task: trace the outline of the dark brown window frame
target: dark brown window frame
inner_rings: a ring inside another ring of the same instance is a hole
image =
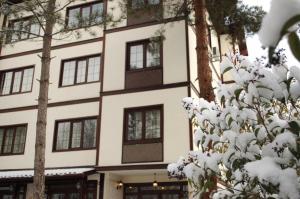
[[[12,41],[12,35],[10,35],[7,39],[7,36],[5,42],[8,43],[12,43],[26,40],[31,39],[37,38],[38,36],[31,34],[28,32],[29,33],[25,33],[27,34],[27,38],[23,38],[22,40],[21,36],[21,33],[17,33],[20,34],[19,38],[15,41]],[[30,22],[29,27],[30,28],[32,24],[30,21],[30,20],[35,17],[34,16],[30,16],[26,17],[17,19],[9,20],[8,25],[9,28],[12,28],[14,23],[16,23],[22,21],[22,25],[25,21],[29,21]],[[41,27],[39,23],[36,23],[40,26],[39,29],[38,35],[40,35],[41,31]]]
[[[90,8],[89,24],[88,25],[84,25],[80,24],[80,22],[79,21],[78,27],[69,27],[69,28],[73,29],[71,30],[79,29],[96,25],[97,24],[91,24],[90,18],[91,16],[92,11],[92,7],[93,5],[98,3],[102,3],[103,9],[103,13],[105,12],[104,9],[105,9],[104,6],[104,0],[95,0],[97,1],[87,2],[89,3],[84,3],[68,7],[67,7],[65,23],[65,27],[68,28],[69,19],[69,14],[70,10],[80,8],[80,15],[82,15],[82,9],[86,7],[90,7]]]
[[[0,193],[0,197],[1,199],[3,195],[12,195],[14,199],[20,198],[18,197],[21,195],[23,195],[23,198],[26,198],[27,186],[27,184],[23,182],[11,183],[13,182],[8,183],[10,182],[4,182],[0,187],[6,187],[9,189],[7,190],[5,190]],[[11,187],[12,186],[13,186],[13,190],[9,190]],[[21,189],[23,189],[23,192],[20,192]]]
[[[88,55],[72,58],[65,59],[61,61],[60,73],[59,78],[59,86],[57,87],[67,87],[80,85],[93,83],[100,82],[101,66],[102,58],[102,54],[97,53],[97,54]],[[95,81],[91,81],[89,82],[87,81],[88,73],[88,59],[94,57],[100,57],[99,74],[99,80]],[[67,62],[71,62],[69,61],[74,61],[76,62],[75,67],[75,73],[74,77],[73,84],[69,85],[62,85],[63,81],[64,63]],[[85,82],[77,83],[76,83],[78,68],[78,62],[85,60],[87,61],[85,78]]]
[[[158,104],[160,105],[154,105],[138,107],[129,108],[125,108],[124,111],[124,116],[123,135],[123,145],[140,144],[159,143],[163,143],[164,131],[164,108],[163,104]],[[159,110],[160,112],[160,138],[156,138],[146,139],[145,137],[146,133],[145,126],[145,113],[151,110]],[[136,140],[128,140],[128,114],[133,112],[142,112],[142,139]]]
[[[168,187],[169,186],[178,186],[181,188],[178,190],[167,190],[169,189],[161,190],[141,190],[141,187],[151,187],[153,186],[152,183],[126,183],[124,184],[123,195],[123,199],[126,199],[126,196],[132,195],[138,197],[138,199],[142,198],[143,194],[152,194],[161,196],[163,194],[177,194],[183,196],[181,195],[185,192],[184,191],[183,187],[186,186],[186,187],[188,186],[188,182],[182,181],[183,182],[178,181],[180,182],[158,182],[158,186]],[[126,189],[130,187],[135,187],[138,189],[137,192],[126,192]]]
[[[126,43],[126,72],[135,72],[149,70],[159,69],[163,68],[163,40],[159,41],[160,43],[160,64],[156,66],[147,67],[147,47],[151,42],[150,38],[146,39],[142,39],[142,40],[131,41]],[[131,69],[130,66],[130,47],[134,46],[138,46],[139,45],[143,45],[143,68],[137,69]]]
[[[0,97],[2,96],[6,96],[18,94],[28,93],[32,92],[33,82],[34,77],[35,67],[36,66],[32,65],[30,66],[29,66],[17,68],[6,70],[0,71]],[[11,85],[10,89],[9,94],[2,94],[2,86],[1,84],[3,76],[3,73],[7,73],[9,72],[13,72],[12,80],[11,81]],[[31,84],[31,89],[28,91],[22,92],[23,78],[24,74],[24,70],[29,69],[32,68],[33,70],[33,72]],[[19,92],[12,92],[13,88],[14,82],[15,73],[22,71],[21,81],[20,86]]]
[[[58,120],[55,121],[55,127],[52,148],[52,152],[59,152],[78,151],[89,150],[93,150],[97,148],[97,140],[98,116],[90,116],[88,117],[72,118],[68,119]],[[84,130],[84,121],[87,120],[93,120],[91,119],[96,120],[96,127],[95,138],[96,142],[95,147],[84,148],[83,145]],[[58,124],[64,122],[70,122],[69,140],[68,145],[68,149],[62,149],[58,150],[56,149],[58,130]],[[81,124],[83,124],[81,127],[81,136],[80,147],[74,148],[71,147],[72,143],[73,125],[71,125],[75,122],[81,122]]]
[[[1,129],[4,129],[4,131],[2,143],[0,156],[4,156],[19,155],[23,155],[25,153],[25,149],[27,136],[28,124],[26,123],[22,124],[17,124],[4,126],[0,126]],[[16,128],[18,127],[24,127],[26,128],[25,137],[25,141],[24,146],[22,150],[22,152],[18,153],[13,153],[14,149],[15,140],[16,134]],[[12,141],[11,152],[9,153],[3,153],[5,138],[6,140],[6,133],[7,129],[11,129],[9,128],[14,128],[13,138]]]

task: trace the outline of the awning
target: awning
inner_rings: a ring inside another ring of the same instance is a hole
[[[46,169],[45,172],[45,176],[47,177],[51,177],[68,176],[84,174],[88,172],[88,173],[93,171],[96,169],[92,168],[67,168],[65,169]],[[13,170],[15,171],[9,170],[11,171],[0,171],[0,179],[9,179],[14,178],[12,179],[21,178],[32,178],[34,175],[34,170]]]

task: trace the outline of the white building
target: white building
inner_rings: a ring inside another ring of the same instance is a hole
[[[164,10],[164,20],[158,21],[151,17],[152,13],[140,18],[129,16],[114,27],[92,27],[97,36],[89,34],[82,29],[82,37],[78,39],[72,36],[62,40],[53,40],[51,52],[53,57],[51,61],[46,147],[46,189],[48,197],[52,199],[75,199],[80,198],[97,199],[171,199],[188,198],[187,182],[169,178],[166,169],[167,165],[187,153],[192,147],[192,127],[181,104],[182,97],[199,95],[198,81],[196,79],[196,70],[195,35],[192,28],[183,17],[173,19]],[[9,39],[14,44],[2,46],[0,59],[0,199],[32,199],[32,189],[37,109],[37,103],[41,66],[40,59],[42,43],[39,39],[24,34],[20,36],[14,35]],[[62,11],[62,16],[69,16],[65,23],[79,25],[73,15],[79,11],[90,17],[94,11],[107,11],[116,6],[114,14],[120,13],[117,0],[111,1],[76,1]],[[30,18],[16,19],[1,16],[2,27],[10,25],[17,27]],[[222,38],[217,39],[211,31],[210,45],[218,58],[221,51],[219,44],[225,42]],[[157,43],[149,41],[165,22],[165,39]],[[31,24],[31,31],[38,34],[41,28],[35,24]],[[149,5],[161,6],[163,2],[146,0]],[[214,78],[219,79],[218,70],[214,68]],[[153,187],[153,181],[158,181],[158,187]],[[150,46],[155,53],[149,53]]]

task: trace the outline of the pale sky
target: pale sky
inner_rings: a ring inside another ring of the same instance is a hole
[[[255,35],[247,38],[247,45],[249,53],[249,55],[251,59],[255,59],[256,57],[260,57],[263,55],[267,56],[267,52],[261,48],[261,45],[259,39],[257,35]],[[286,54],[289,65],[300,65],[300,64],[294,57],[290,51],[286,40],[283,40],[279,45],[279,47],[287,49],[286,50]],[[268,12],[268,11],[270,8],[270,4],[271,0],[242,0],[246,3],[250,5],[257,5],[262,6],[264,10]]]

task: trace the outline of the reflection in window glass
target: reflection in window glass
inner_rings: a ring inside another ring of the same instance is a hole
[[[76,148],[80,147],[81,141],[81,137],[82,123],[80,122],[75,122],[73,123],[72,134],[72,142],[71,146],[72,148]]]
[[[143,45],[137,45],[135,46],[131,46],[130,49],[130,69],[136,69],[143,68]]]
[[[142,138],[142,112],[133,112],[128,114],[128,135],[127,140],[138,140]]]
[[[153,42],[147,45],[147,62],[146,66],[148,67],[159,66],[160,64],[160,43],[158,42]]]
[[[96,126],[97,122],[96,119],[92,119],[94,120],[85,120],[84,123],[84,131],[83,144],[83,148],[91,148],[95,147],[96,143],[96,138],[95,140],[96,132]]]
[[[156,5],[160,3],[160,0],[148,0],[148,4],[151,5]]]
[[[21,81],[22,75],[22,71],[19,71],[14,73],[14,77],[13,86],[12,93],[15,93],[20,91]]]
[[[4,135],[4,129],[0,128],[0,155],[2,152],[2,146]]]
[[[71,9],[69,10],[68,27],[72,28],[77,27],[79,26],[80,10],[80,8],[75,8],[77,9]]]
[[[177,194],[163,194],[162,197],[162,199],[179,199],[179,195]]]
[[[153,110],[151,111],[147,111],[146,114],[146,139],[157,138],[161,137],[160,136],[160,111],[158,110]]]
[[[73,61],[69,61],[71,62],[65,62],[63,68],[63,75],[62,84],[63,86],[70,85],[74,84],[75,70],[75,63],[77,62]]]
[[[76,82],[79,83],[85,82],[86,72],[86,60],[82,60],[84,61],[79,61],[78,64],[77,75]]]
[[[103,3],[97,3],[93,5],[92,8],[92,17],[95,23],[98,23],[102,21],[103,5]]]
[[[131,8],[133,9],[142,8],[144,6],[145,2],[144,0],[132,0]]]
[[[81,12],[82,22],[84,23],[82,23],[84,26],[89,25],[90,17],[90,7],[84,7],[84,9],[83,7]]]
[[[14,128],[8,128],[10,129],[6,129],[5,140],[4,139],[3,153],[11,153],[12,151],[13,138],[14,134]]]
[[[32,25],[31,23],[30,29],[30,33],[34,33],[32,34],[30,34],[29,37],[32,38],[37,36],[35,35],[39,35],[40,31],[40,25],[37,23],[33,23]]]
[[[13,72],[5,72],[7,73],[3,73],[1,83],[2,89],[1,87],[2,91],[1,94],[4,95],[9,94],[10,92],[11,85],[12,81],[12,78]]]
[[[61,123],[58,123],[57,138],[56,149],[58,150],[62,150],[67,149],[69,148],[69,144],[70,128],[70,122],[60,122]]]
[[[30,91],[32,86],[33,74],[33,68],[29,68],[31,69],[25,69],[23,73],[22,88],[22,92]]]
[[[24,151],[25,139],[26,131],[26,127],[18,127],[17,126],[16,131],[14,142],[13,153],[22,153]]]
[[[100,57],[92,57],[94,58],[89,58],[88,63],[88,72],[87,81],[89,82],[98,81],[99,79],[100,61]]]

